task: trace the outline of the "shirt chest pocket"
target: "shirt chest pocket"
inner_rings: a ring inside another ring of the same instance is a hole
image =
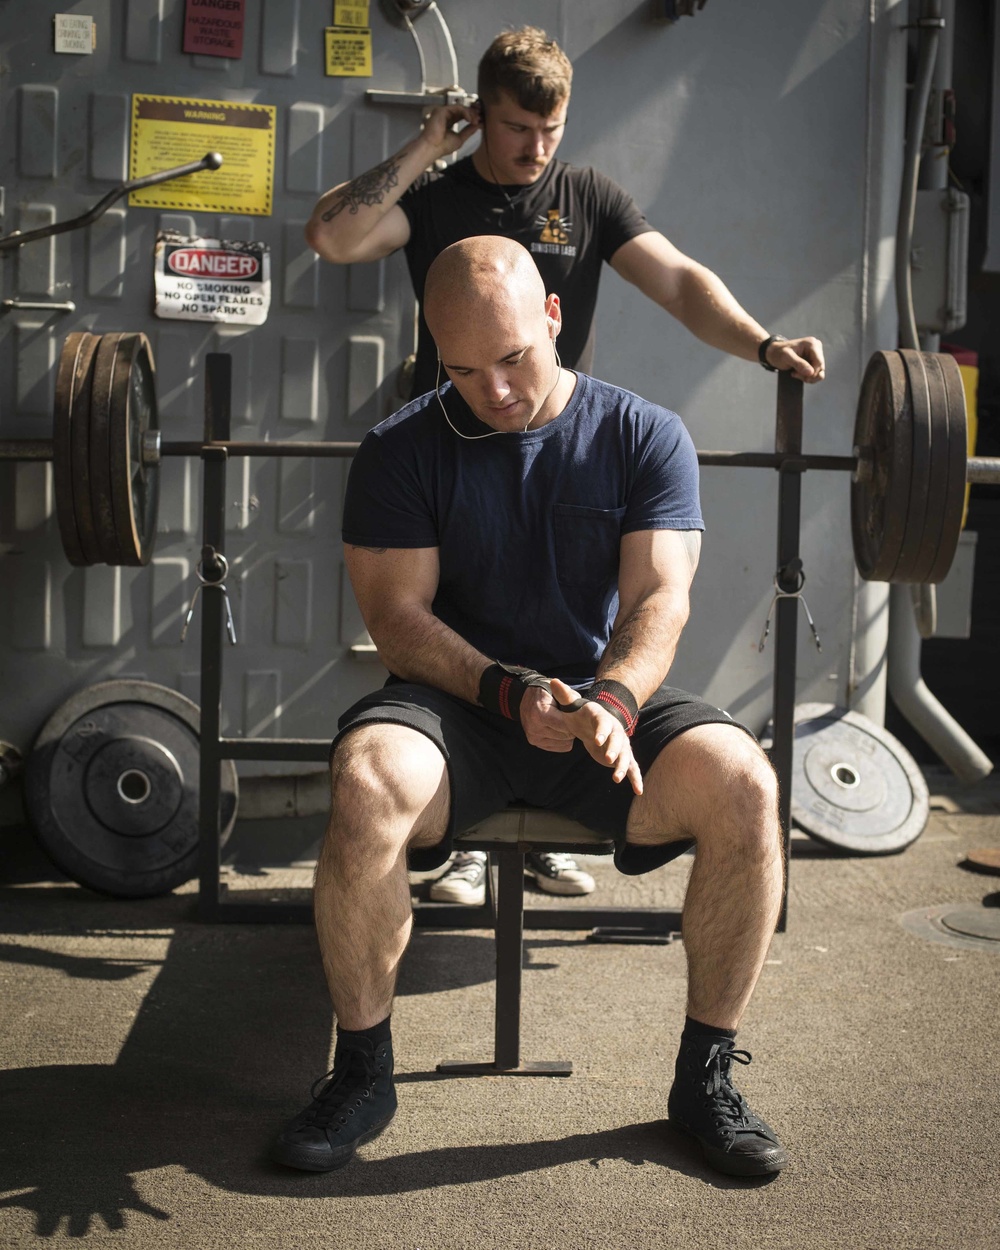
[[[565,587],[591,587],[599,591],[617,576],[622,523],[626,508],[606,509],[557,503],[553,505],[554,541],[557,580]]]

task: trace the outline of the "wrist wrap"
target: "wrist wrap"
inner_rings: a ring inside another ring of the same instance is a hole
[[[601,679],[594,682],[590,688],[581,693],[586,700],[600,703],[621,723],[628,736],[632,736],[637,723],[639,710],[637,702],[631,691],[622,683],[608,679]]]
[[[483,708],[514,721],[519,721],[519,708],[525,693],[532,686],[548,687],[548,680],[534,670],[520,666],[506,665],[494,661],[482,674],[478,694],[478,701]]]

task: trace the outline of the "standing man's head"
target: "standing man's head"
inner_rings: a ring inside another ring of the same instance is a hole
[[[529,185],[538,179],[554,155],[563,135],[572,81],[572,65],[557,43],[536,27],[527,27],[498,34],[481,59],[478,72],[478,92],[482,109],[483,142],[472,158],[479,174],[488,180],[508,185]]]
[[[440,361],[450,380],[478,419],[496,430],[511,432],[539,427],[559,414],[574,386],[575,378],[558,367],[554,343],[561,324],[559,301],[555,294],[546,295],[540,274],[529,253],[520,244],[500,236],[475,236],[450,245],[435,258],[426,277],[423,306],[426,321],[437,345]]]

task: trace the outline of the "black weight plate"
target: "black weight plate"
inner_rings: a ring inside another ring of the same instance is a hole
[[[897,561],[904,534],[909,494],[909,474],[912,451],[911,404],[905,368],[898,352],[878,351],[871,356],[863,378],[856,415],[854,441],[862,454],[870,456],[870,475],[853,480],[851,496],[852,537],[856,563],[860,573],[866,580],[888,580]]]
[[[29,757],[25,777],[25,803],[38,840],[56,864],[72,878],[93,889],[121,897],[146,897],[166,893],[190,879],[197,871],[199,831],[199,715],[197,706],[172,690],[144,681],[111,681],[80,691],[59,708],[43,728]],[[238,789],[235,766],[228,760],[222,767],[222,840],[227,837],[237,817]]]
[[[81,545],[74,511],[71,432],[73,416],[73,395],[79,357],[85,344],[92,336],[83,332],[75,332],[67,336],[60,355],[55,386],[53,422],[53,478],[57,519],[63,549],[71,565],[82,566],[87,564]]]
[[[929,815],[929,793],[921,771],[909,753],[890,733],[859,713],[827,704],[805,704],[796,706],[793,752],[791,812],[795,824],[815,839],[836,848],[860,854],[879,855],[901,852],[922,833]]]
[[[117,543],[123,565],[147,565],[152,554],[156,533],[159,475],[158,466],[143,464],[143,436],[148,429],[156,429],[158,425],[153,361],[150,346],[144,334],[122,334],[116,354],[111,389],[109,432],[110,479]]]
[[[948,481],[942,509],[942,524],[937,554],[925,578],[927,582],[938,583],[946,577],[955,556],[962,526],[967,486],[968,437],[965,392],[959,367],[954,357],[945,352],[938,356],[947,404],[948,422]]]
[[[119,565],[123,562],[116,531],[112,498],[111,436],[110,431],[113,381],[115,364],[122,333],[110,333],[102,336],[95,358],[91,391],[89,458],[90,470],[90,499],[101,560],[110,565]]]
[[[950,461],[948,444],[949,432],[949,405],[939,355],[924,351],[920,356],[926,381],[928,405],[929,459],[928,489],[918,553],[912,563],[908,580],[917,583],[925,582],[937,556],[941,540],[949,480]]]
[[[94,364],[101,339],[100,335],[88,335],[77,358],[72,399],[72,413],[69,430],[71,454],[72,498],[77,532],[85,565],[101,563],[102,558],[91,501],[90,438],[91,390]]]
[[[931,490],[932,442],[932,402],[929,381],[922,354],[917,351],[902,348],[899,352],[907,375],[911,405],[911,449],[908,474],[909,485],[904,532],[896,564],[888,577],[889,581],[906,583],[916,580],[915,572],[920,560]],[[900,459],[896,471],[902,472],[904,462]]]

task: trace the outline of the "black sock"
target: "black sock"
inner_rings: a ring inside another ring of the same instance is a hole
[[[686,1015],[684,1028],[681,1041],[695,1041],[711,1038],[726,1038],[733,1041],[736,1036],[736,1030],[707,1024]]]
[[[337,1029],[338,1042],[342,1039],[346,1042],[361,1039],[367,1040],[375,1048],[387,1041],[391,1043],[391,1033],[390,1024],[391,1016],[387,1016],[383,1021],[366,1029],[354,1031],[342,1028],[338,1022]]]

